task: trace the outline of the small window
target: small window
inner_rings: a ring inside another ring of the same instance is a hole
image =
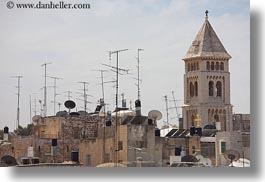
[[[190,67],[190,63],[188,63],[188,71],[192,70],[191,69]]]
[[[105,160],[104,162],[106,163],[110,162],[110,154],[108,153],[106,154],[105,155],[104,161]]]
[[[224,63],[222,61],[220,65],[220,70],[224,70]]]
[[[218,97],[222,97],[222,84],[219,80],[216,85],[216,89],[217,91],[216,96]]]
[[[213,90],[214,85],[213,81],[210,81],[209,84],[209,96],[213,96],[214,94],[214,88]]]
[[[93,166],[92,165],[91,155],[87,155],[86,158],[88,168],[89,167]]]
[[[196,98],[198,95],[198,84],[196,80],[195,82],[194,86],[195,94]]]
[[[218,71],[220,69],[219,62],[217,62],[215,66],[215,69]]]
[[[193,155],[196,151],[196,150],[195,146],[192,146],[192,153]]]
[[[207,70],[210,70],[210,63],[211,62],[207,61]]]
[[[199,63],[197,61],[196,65],[197,63],[197,70],[201,69],[199,67]]]
[[[214,70],[214,62],[211,62],[211,70]]]
[[[190,82],[190,97],[194,97],[194,86],[192,82]]]
[[[225,153],[226,149],[226,142],[222,141],[221,144],[221,154]]]

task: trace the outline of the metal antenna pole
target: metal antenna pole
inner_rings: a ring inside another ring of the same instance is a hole
[[[45,63],[41,65],[44,66],[45,77],[44,90],[44,101],[43,108],[44,112],[43,110],[44,114],[44,117],[46,117],[47,113],[47,65],[52,63]]]
[[[30,125],[32,122],[32,114],[31,101],[31,94],[29,95],[29,99],[30,103],[29,101],[30,107]]]
[[[137,67],[138,75],[137,80],[138,82],[137,81],[138,93],[138,100],[140,100],[140,51],[143,51],[145,49],[137,49],[138,54],[137,61]]]
[[[21,76],[14,76],[11,78],[17,78],[18,83],[17,84],[16,88],[18,89],[17,92],[17,97],[18,95],[17,100],[17,119],[16,124],[16,128],[17,130],[20,125],[20,84],[21,78],[24,78]]]
[[[168,117],[169,119],[168,106],[168,99],[167,94],[165,97],[164,95],[166,106],[167,120],[167,126],[169,126],[169,121]]]
[[[54,80],[54,87],[53,85],[54,91],[54,98],[53,102],[54,106],[54,116],[56,113],[56,105],[57,101],[56,103],[56,97],[58,94],[56,92],[56,88],[57,88],[56,84],[57,80],[61,79],[63,78],[49,76],[49,78],[55,79]]]
[[[175,99],[174,92],[173,90],[172,93],[172,94],[175,107],[178,121],[179,121],[179,116],[177,102],[176,101],[178,100]]]
[[[69,100],[70,100],[72,96],[71,95],[72,92],[70,91],[66,91],[68,99]]]
[[[84,95],[84,107],[86,113],[87,110],[87,98],[86,89],[86,85],[90,84],[87,82],[77,82],[83,84],[84,86],[83,90],[84,89],[83,97]]]
[[[114,144],[115,150],[115,164],[117,168],[118,158],[118,150],[119,152],[118,145],[118,126],[117,128],[118,120],[118,96],[119,80],[119,71],[123,70],[119,68],[119,53],[122,52],[129,50],[127,49],[122,49],[124,50],[119,50],[111,52],[110,54],[116,54],[116,69],[115,67],[116,75],[116,107],[115,111],[116,109],[115,122],[115,146]]]

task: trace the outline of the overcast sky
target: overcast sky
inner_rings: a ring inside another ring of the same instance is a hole
[[[17,80],[10,76],[22,75],[21,86],[21,112],[20,116],[21,125],[26,126],[30,121],[30,104],[29,95],[31,95],[32,103],[32,117],[35,109],[34,103],[35,97],[37,102],[36,111],[38,115],[40,111],[39,100],[43,100],[44,68],[40,66],[45,62],[53,62],[47,66],[47,75],[63,78],[57,81],[57,90],[59,94],[56,99],[63,104],[67,97],[66,91],[73,91],[72,100],[76,101],[78,110],[83,110],[83,102],[76,98],[82,99],[81,95],[76,92],[82,92],[82,85],[77,82],[84,81],[89,82],[88,94],[94,96],[88,98],[92,103],[87,106],[93,111],[101,95],[100,74],[91,70],[100,69],[109,69],[100,64],[102,63],[115,65],[116,56],[114,54],[110,63],[108,52],[126,48],[130,51],[120,53],[119,62],[121,68],[130,69],[130,74],[121,75],[119,93],[124,93],[128,102],[137,98],[137,87],[135,86],[137,74],[136,64],[137,48],[145,49],[141,54],[141,82],[142,114],[147,115],[150,110],[158,109],[164,114],[161,122],[166,120],[166,106],[163,96],[168,95],[168,100],[173,100],[171,92],[174,90],[178,105],[183,105],[183,86],[184,64],[182,60],[204,21],[204,10],[209,9],[209,20],[226,49],[232,57],[230,61],[231,83],[231,103],[234,107],[234,113],[250,113],[250,13],[248,0],[234,0],[230,1],[212,0],[136,0],[132,1],[118,0],[80,0],[71,2],[80,3],[90,3],[92,9],[84,10],[50,10],[10,9],[6,8],[6,1],[0,1],[0,58],[1,62],[0,75],[1,94],[0,127],[9,126],[12,130],[15,126],[17,103],[16,88]],[[105,84],[105,93],[108,110],[113,110],[115,105],[115,84]],[[48,115],[53,115],[53,87],[48,87]],[[170,109],[169,117],[171,124],[175,124],[176,110]],[[115,74],[110,71],[104,77],[105,81],[115,80]],[[48,86],[53,86],[53,79],[47,79]],[[14,0],[14,2],[31,2],[27,0]],[[174,103],[169,101],[169,107],[173,107]],[[61,105],[61,110],[66,109]],[[65,0],[69,4],[71,0]]]

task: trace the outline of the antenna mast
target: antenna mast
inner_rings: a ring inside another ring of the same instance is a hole
[[[178,108],[177,101],[175,98],[174,91],[172,91],[172,94],[175,107],[178,121],[179,121],[180,116],[179,118]]]
[[[86,89],[86,85],[90,84],[87,82],[77,82],[83,84],[84,86],[83,90],[84,88],[83,92],[84,91],[83,95],[84,99],[84,107],[86,113],[87,110],[87,101],[88,103],[87,98]]]
[[[166,105],[167,121],[165,122],[167,122],[167,126],[169,126],[169,119],[168,106],[168,99],[167,95],[164,96]]]
[[[40,66],[44,66],[45,79],[44,86],[44,96],[43,111],[44,117],[46,117],[47,113],[47,65],[52,63],[45,63]]]
[[[137,77],[138,75],[137,80],[138,94],[138,100],[140,100],[140,51],[143,51],[145,49],[137,49],[138,56],[137,59],[137,69],[138,73]]]
[[[11,78],[17,78],[18,83],[17,84],[16,88],[18,89],[17,92],[17,97],[18,95],[17,100],[17,119],[16,124],[16,128],[17,130],[20,124],[20,84],[21,78],[24,76],[14,76]]]
[[[115,111],[116,109],[115,124],[115,146],[114,144],[115,150],[115,162],[117,168],[118,158],[118,130],[117,126],[118,122],[118,96],[119,80],[119,73],[120,71],[127,72],[129,71],[127,70],[126,70],[119,68],[119,53],[121,52],[128,51],[128,49],[122,49],[124,50],[119,50],[111,52],[110,51],[110,55],[115,54],[116,54],[116,67],[114,67],[114,68],[116,72],[116,107]]]
[[[56,92],[56,88],[57,88],[56,84],[57,80],[61,79],[63,78],[54,77],[50,76],[48,77],[54,79],[54,87],[53,85],[54,91],[54,98],[53,102],[54,106],[54,116],[56,113],[56,102],[57,104],[56,100],[56,96],[60,94],[57,94]]]
[[[31,94],[30,93],[29,98],[30,112],[30,121],[29,119],[31,125],[32,122],[32,109],[31,104],[32,106],[31,99]]]

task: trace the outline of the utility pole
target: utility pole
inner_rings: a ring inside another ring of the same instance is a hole
[[[43,110],[43,114],[45,118],[47,114],[47,65],[52,63],[46,63],[45,61],[45,63],[40,66],[44,66],[44,71],[45,75],[44,78],[45,76],[44,87],[44,97]]]
[[[23,78],[23,76],[14,76],[11,78],[16,78],[18,82],[17,83],[17,87],[16,85],[17,91],[17,119],[16,124],[16,128],[17,130],[20,125],[20,87],[21,89],[20,84],[21,78]]]
[[[138,56],[137,59],[137,83],[138,93],[138,97],[137,97],[139,101],[140,99],[140,51],[144,51],[144,49],[137,49]]]
[[[63,78],[49,76],[49,78],[55,79],[54,80],[54,87],[53,85],[54,91],[54,98],[53,102],[54,106],[54,116],[56,113],[56,102],[57,104],[56,100],[56,96],[60,94],[57,94],[56,92],[56,88],[57,88],[56,84],[57,80],[61,79]]]

